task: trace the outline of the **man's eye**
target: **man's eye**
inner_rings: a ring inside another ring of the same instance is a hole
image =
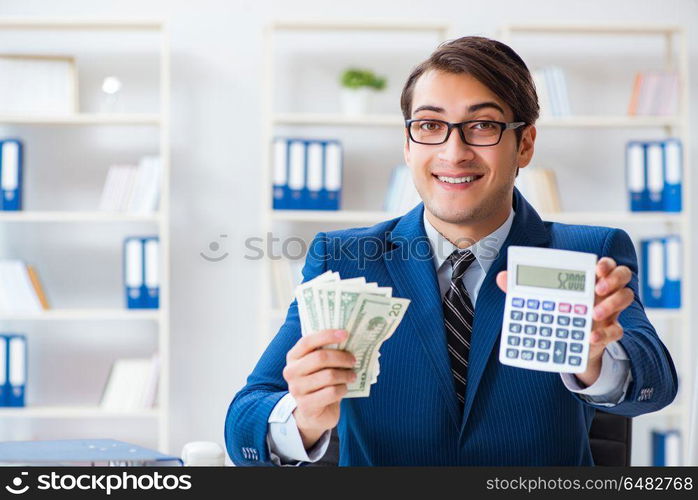
[[[420,126],[420,128],[424,131],[434,131],[438,130],[444,126],[441,123],[437,122],[422,122]]]
[[[493,129],[496,128],[496,124],[487,122],[478,122],[474,124],[471,128],[472,128],[476,130],[483,131],[488,131]]]

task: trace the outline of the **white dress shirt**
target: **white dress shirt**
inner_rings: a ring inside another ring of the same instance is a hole
[[[278,465],[298,465],[304,462],[314,462],[323,457],[329,444],[330,431],[325,432],[312,449],[305,451],[293,414],[296,407],[295,399],[287,393],[275,406],[268,420],[269,426],[267,441],[272,461]],[[596,382],[586,388],[572,373],[560,373],[564,386],[590,403],[611,407],[623,401],[629,384],[632,379],[627,353],[617,341],[608,344],[602,356],[601,372]],[[511,228],[515,213],[512,208],[507,219],[502,225],[489,235],[467,247],[475,256],[475,260],[468,268],[463,277],[463,282],[475,307],[480,288],[492,264],[496,258]],[[441,296],[444,296],[450,285],[452,269],[446,259],[457,247],[436,230],[427,219],[425,210],[423,218],[424,228],[432,248]]]

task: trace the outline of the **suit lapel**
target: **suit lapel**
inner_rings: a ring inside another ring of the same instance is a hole
[[[417,335],[436,376],[439,388],[442,394],[455,428],[459,428],[461,419],[455,394],[447,351],[443,313],[437,275],[433,261],[433,253],[423,226],[423,204],[420,204],[401,218],[387,238],[391,248],[384,251],[383,260],[394,284],[393,296],[409,298],[411,302],[405,320],[409,322],[413,329],[404,329],[405,334],[413,333]]]
[[[507,267],[507,250],[509,246],[547,246],[549,242],[549,233],[536,211],[526,201],[517,189],[514,189],[513,206],[516,213],[508,236],[503,244],[497,257],[490,268],[481,286],[476,303],[472,338],[471,343],[464,410],[461,427],[461,438],[467,423],[483,373],[495,343],[498,339],[501,331],[505,294],[500,290],[495,281],[496,275]]]

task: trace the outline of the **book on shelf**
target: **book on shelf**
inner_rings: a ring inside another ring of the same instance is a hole
[[[289,138],[278,137],[273,140],[273,156],[272,189],[273,209],[314,210],[339,210],[341,203],[343,152],[341,142],[337,140]]]
[[[273,300],[272,307],[276,310],[285,309],[294,299],[294,293],[296,286],[302,282],[302,274],[303,260],[292,260],[285,258],[271,260],[271,268],[273,288]]]
[[[0,314],[36,313],[49,308],[49,304],[37,273],[36,269],[20,260],[10,259],[0,260]]]
[[[564,70],[556,66],[549,66],[536,69],[532,71],[532,77],[538,97],[541,117],[565,117],[572,115],[570,106],[566,79]]]
[[[644,307],[677,309],[681,307],[682,243],[679,235],[667,235],[661,237],[641,239],[641,260],[642,266],[640,274],[640,291]]]
[[[22,334],[10,333],[0,333],[0,406],[5,407],[25,407],[26,382],[27,378],[27,345],[26,336]]]
[[[160,284],[160,272],[159,268],[160,264],[159,237],[155,236],[145,237],[128,237],[124,240],[123,255],[123,276],[126,308],[131,309],[159,309]]]
[[[682,465],[681,448],[681,436],[680,431],[673,429],[665,431],[652,430],[652,466],[678,466]]]
[[[561,202],[555,171],[551,169],[533,166],[529,166],[519,170],[519,173],[516,179],[515,184],[523,196],[538,212],[547,213],[558,213],[562,211]]]
[[[631,211],[649,211],[682,212],[683,149],[681,140],[676,138],[668,138],[663,140],[647,141],[629,141],[626,145],[625,161],[626,165],[626,183]]]
[[[0,211],[18,211],[22,209],[23,162],[23,144],[19,139],[0,139],[0,187],[1,191],[0,206]]]
[[[674,71],[646,71],[635,74],[631,96],[628,107],[628,116],[673,116],[677,114],[678,108],[680,86],[678,73]]]
[[[415,187],[408,165],[398,165],[393,168],[387,191],[384,199],[383,210],[391,214],[402,214],[407,212],[422,201]]]
[[[156,354],[149,358],[136,358],[118,359],[113,363],[101,398],[100,407],[105,410],[130,411],[154,408],[157,404],[157,394],[160,366],[159,356]]]
[[[137,165],[114,165],[109,168],[102,192],[99,207],[101,211],[146,215],[154,213],[158,210],[162,170],[161,162],[159,156],[143,156]]]

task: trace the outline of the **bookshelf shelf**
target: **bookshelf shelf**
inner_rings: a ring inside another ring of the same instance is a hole
[[[0,212],[0,222],[93,222],[103,223],[112,222],[137,222],[158,223],[162,220],[160,214],[152,214],[146,215],[92,211],[19,211],[17,212]]]
[[[124,309],[51,309],[36,313],[0,314],[0,321],[159,321],[161,317],[160,311],[152,309],[148,310]]]
[[[123,411],[111,410],[104,409],[98,406],[39,406],[33,407],[29,406],[20,408],[10,408],[6,407],[0,408],[0,418],[33,418],[50,419],[109,418],[118,418],[149,419],[158,418],[161,412],[156,408],[150,409]]]
[[[83,321],[148,322],[148,332],[157,335],[157,353],[159,358],[158,389],[159,408],[134,411],[105,410],[98,406],[44,406],[17,408],[0,408],[0,416],[21,419],[81,418],[88,419],[154,419],[157,427],[153,435],[159,451],[169,453],[170,359],[169,300],[170,296],[170,70],[170,47],[169,30],[162,20],[151,19],[59,18],[31,17],[1,17],[0,31],[29,39],[34,35],[47,36],[99,36],[105,32],[118,35],[136,33],[151,46],[144,48],[156,55],[158,75],[146,82],[153,90],[151,107],[146,108],[157,112],[111,113],[81,112],[60,115],[50,114],[21,115],[0,114],[0,125],[13,135],[22,135],[26,129],[42,127],[82,127],[103,126],[155,128],[156,133],[151,149],[161,162],[160,190],[160,207],[158,212],[144,215],[138,214],[92,210],[76,211],[42,211],[0,212],[0,223],[87,223],[104,224],[117,235],[123,232],[112,224],[121,223],[146,223],[153,226],[147,230],[159,236],[159,297],[160,309],[131,310],[119,307],[51,309],[33,313],[0,314],[0,322],[37,322],[47,326],[56,322]],[[119,47],[109,53],[110,57],[132,58],[134,54],[130,48],[119,51]],[[44,146],[38,140],[33,142],[32,148]],[[31,423],[39,428],[40,422]],[[35,341],[40,342],[40,334]]]
[[[273,123],[276,125],[304,125],[327,126],[365,126],[388,127],[404,127],[404,119],[401,115],[395,114],[370,114],[355,116],[331,113],[280,113],[273,116]]]
[[[160,114],[137,113],[105,114],[93,113],[80,113],[73,115],[44,115],[28,116],[0,115],[0,125],[133,125],[158,126],[162,123]]]

